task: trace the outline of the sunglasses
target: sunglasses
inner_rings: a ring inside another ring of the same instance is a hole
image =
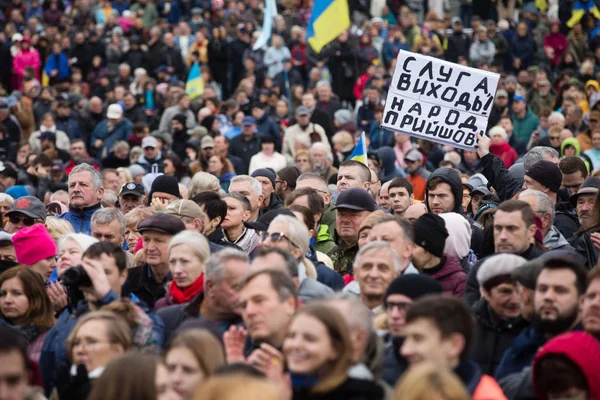
[[[36,223],[36,219],[26,216],[11,215],[8,217],[10,222],[14,225],[21,223],[26,226],[31,226],[35,224]]]
[[[268,239],[269,239],[271,243],[276,243],[284,239],[288,240],[290,244],[295,247],[298,247],[292,240],[283,233],[276,232],[272,233],[266,232],[262,232],[260,235],[260,242],[264,242]]]

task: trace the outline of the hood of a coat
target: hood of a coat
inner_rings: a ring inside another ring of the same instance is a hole
[[[454,169],[448,168],[438,168],[431,174],[427,180],[427,187],[432,179],[438,178],[449,185],[452,189],[454,196],[454,209],[451,211],[457,213],[462,214],[462,183],[459,175]],[[425,199],[425,203],[429,212],[431,212],[429,206],[428,199],[429,189],[426,189]]]

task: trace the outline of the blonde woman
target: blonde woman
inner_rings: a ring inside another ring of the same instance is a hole
[[[470,400],[471,398],[466,389],[460,380],[455,374],[432,363],[426,362],[410,368],[405,374],[397,386],[395,391],[394,400],[430,400],[434,399],[453,400]]]

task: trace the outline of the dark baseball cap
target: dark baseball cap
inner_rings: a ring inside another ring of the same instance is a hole
[[[164,214],[157,214],[149,217],[145,219],[138,224],[138,230],[141,234],[145,231],[155,231],[171,235],[174,235],[186,229],[184,223],[178,218],[172,215]]]
[[[0,174],[4,177],[8,177],[12,178],[16,180],[18,177],[18,171],[10,166],[11,165],[3,164],[0,168]]]
[[[277,216],[282,215],[286,215],[294,217],[293,212],[288,209],[278,209],[269,211],[258,218],[258,220],[254,222],[248,222],[244,224],[247,228],[253,229],[259,232],[267,231],[270,224]]]
[[[144,187],[141,185],[134,182],[127,182],[121,186],[119,193],[119,196],[121,196],[129,194],[133,194],[139,197],[143,196],[144,194]]]
[[[365,190],[360,188],[351,188],[340,193],[337,200],[335,209],[348,209],[358,211],[376,211],[377,206],[371,194]]]
[[[254,125],[256,124],[256,120],[251,116],[245,116],[242,121],[242,126],[249,126]]]
[[[13,205],[11,210],[5,215],[9,216],[15,214],[20,213],[35,219],[40,219],[45,222],[46,218],[46,209],[44,205],[37,197],[31,196],[25,196],[16,200]]]

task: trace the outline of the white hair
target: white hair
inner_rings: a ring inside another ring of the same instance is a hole
[[[211,255],[207,258],[205,265],[205,281],[209,280],[216,283],[221,282],[225,277],[225,265],[228,261],[233,260],[239,261],[247,263],[249,259],[247,254],[239,250],[231,248],[225,248],[225,249]]]
[[[534,212],[538,211],[539,212],[550,213],[552,217],[552,221],[554,221],[555,211],[554,205],[552,201],[548,195],[540,191],[531,189],[527,189],[519,193],[519,199],[524,198],[522,197],[532,196],[536,198],[536,206],[537,210],[533,210]]]
[[[192,178],[190,184],[189,183],[188,197],[191,198],[200,193],[209,191],[214,192],[218,192],[220,189],[220,183],[218,178],[211,174],[206,172],[197,172]]]
[[[63,236],[60,240],[58,244],[59,251],[69,239],[75,242],[83,253],[93,244],[99,242],[97,239],[91,236],[80,233],[70,233]]]
[[[394,266],[394,270],[399,273],[402,269],[402,264],[400,259],[395,250],[391,246],[388,242],[382,241],[373,241],[362,247],[360,249],[355,257],[354,266],[355,269],[359,268],[362,259],[366,253],[372,250],[378,250],[385,249],[389,250],[393,260]]]
[[[68,198],[68,192],[63,190],[57,190],[56,192],[52,193],[52,195],[50,197],[50,202],[55,201],[58,196],[67,196]]]
[[[0,202],[6,202],[10,205],[12,206],[14,203],[15,199],[11,196],[5,193],[0,193]]]
[[[548,118],[548,122],[552,124],[553,123],[564,123],[565,121],[565,117],[561,112],[553,111]]]
[[[237,182],[249,182],[251,185],[252,190],[256,196],[261,195],[262,195],[262,186],[260,182],[255,178],[248,175],[238,175],[231,180],[231,182],[230,186]]]
[[[69,175],[68,182],[70,187],[70,179],[73,174],[83,172],[89,172],[91,175],[95,191],[96,190],[103,186],[103,179],[101,173],[92,166],[86,163],[82,163],[74,167]]]
[[[331,89],[331,84],[326,80],[321,80],[316,83],[316,87],[317,89],[321,87],[327,87]]]
[[[279,215],[270,223],[272,224],[277,223],[286,224],[288,228],[288,234],[289,240],[295,244],[302,252],[304,255],[308,250],[310,243],[310,238],[308,229],[305,224],[298,219],[294,217],[287,215]]]
[[[558,158],[559,156],[558,152],[554,149],[550,147],[546,146],[536,146],[527,152],[523,157],[523,164],[525,169],[527,169],[532,165],[538,162],[543,160],[545,156],[552,158]]]
[[[319,149],[325,151],[327,160],[329,161],[333,161],[333,155],[331,150],[329,146],[326,145],[322,142],[315,142],[310,146],[309,153],[312,158],[313,152],[315,149]]]
[[[94,212],[91,218],[91,224],[96,223],[100,225],[104,225],[109,224],[116,219],[119,223],[120,233],[124,235],[126,228],[126,220],[124,214],[119,210],[115,208],[101,208]]]
[[[203,264],[210,255],[210,248],[207,239],[199,232],[189,230],[185,230],[172,237],[168,246],[168,251],[170,255],[172,250],[176,246],[184,244],[188,245],[194,254]],[[181,250],[177,250],[177,252],[181,252]]]

